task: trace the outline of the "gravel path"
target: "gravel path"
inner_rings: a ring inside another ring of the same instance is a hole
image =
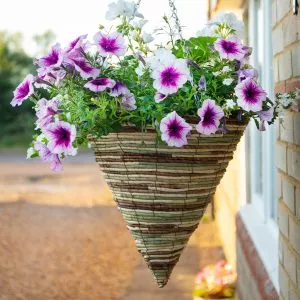
[[[139,254],[119,212],[116,207],[99,171],[90,154],[84,154],[72,163],[67,164],[63,173],[55,174],[48,170],[48,166],[33,162],[27,162],[17,154],[0,155],[0,300],[138,300],[179,300],[192,299],[192,293],[194,276],[201,266],[214,262],[223,256],[214,223],[202,224],[193,236],[166,288],[158,289]]]

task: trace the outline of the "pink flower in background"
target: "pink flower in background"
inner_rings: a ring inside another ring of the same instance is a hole
[[[235,95],[237,96],[238,100],[237,99],[237,104],[246,111],[251,111],[256,112],[262,110],[262,103],[266,98],[266,93],[261,86],[260,86],[254,81],[250,78],[244,80],[235,87]]]
[[[220,57],[223,58],[230,60],[241,60],[243,59],[245,54],[245,49],[244,51],[243,46],[240,41],[237,37],[231,37],[227,39],[224,39],[218,38],[214,45],[215,50],[219,52]]]
[[[47,126],[44,130],[45,135],[49,142],[48,145],[49,150],[53,153],[59,154],[63,153],[67,155],[67,154],[74,155],[76,149],[74,149],[72,144],[75,139],[76,135],[76,130],[75,126],[63,121],[59,121],[59,122],[52,123]]]
[[[169,146],[182,147],[183,145],[187,145],[187,136],[191,130],[192,128],[187,122],[174,111],[173,111],[161,120],[160,127],[161,135],[161,139],[166,142]]]
[[[42,129],[47,125],[54,121],[54,117],[59,111],[58,107],[59,105],[59,101],[56,97],[50,100],[46,100],[44,97],[43,99],[39,100],[36,107],[36,115],[38,118],[36,124],[37,122],[38,127]]]
[[[177,92],[179,88],[181,88],[190,78],[190,72],[187,63],[186,59],[167,59],[152,72],[152,77],[154,80],[153,87],[159,92],[166,95],[172,94]]]
[[[88,61],[83,58],[73,58],[75,59],[71,59],[72,63],[73,67],[74,65],[75,70],[79,72],[81,77],[85,79],[91,78],[95,78],[99,76],[100,72],[100,70],[90,65]]]
[[[128,88],[127,89],[126,85],[121,82],[116,82],[116,83],[112,88],[109,94],[109,95],[113,97],[117,97],[123,95],[129,94],[130,92]]]
[[[52,170],[56,172],[62,171],[63,167],[59,157],[58,154],[55,154],[50,151],[48,147],[41,142],[40,141],[36,141],[34,145],[34,147],[39,153],[39,155],[42,161],[50,163],[51,167]]]
[[[123,36],[119,33],[104,34],[100,32],[98,32],[94,37],[95,42],[98,47],[100,55],[105,57],[109,55],[113,55],[120,56],[124,55],[126,53],[127,47]]]
[[[87,43],[85,41],[88,35],[86,34],[78,37],[70,43],[66,49],[64,50],[66,54],[69,54],[75,51],[84,51],[86,47]]]
[[[116,83],[115,81],[109,78],[96,78],[98,79],[94,79],[86,83],[84,86],[85,87],[89,89],[94,92],[101,92],[108,88],[112,88]]]
[[[203,102],[202,107],[198,109],[198,112],[197,112],[201,119],[199,123],[197,124],[196,129],[199,133],[206,135],[209,135],[216,132],[218,129],[220,124],[220,120],[224,115],[224,113],[221,107],[215,104],[215,100],[208,99]]]
[[[62,50],[60,44],[55,44],[51,49],[49,53],[45,56],[37,60],[37,64],[40,68],[39,72],[45,74],[52,71],[53,69],[58,68],[60,67],[63,61],[64,57],[63,51]]]
[[[156,93],[154,98],[156,103],[158,103],[166,99],[167,97],[168,96],[161,93],[158,92]]]
[[[34,86],[33,88],[34,76],[30,74],[25,77],[25,78],[17,87],[13,94],[14,94],[14,97],[10,104],[14,107],[17,106],[19,106],[34,93]]]
[[[136,108],[136,101],[134,95],[131,93],[127,93],[129,94],[124,95],[121,100],[121,103],[124,108],[129,111],[135,110]]]

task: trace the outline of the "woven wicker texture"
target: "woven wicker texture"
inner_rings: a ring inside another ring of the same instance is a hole
[[[131,127],[123,128],[120,133],[112,133],[102,138],[91,139],[96,158],[121,212],[136,243],[138,250],[143,256],[159,287],[163,287],[167,282],[171,273],[191,235],[197,227],[208,204],[212,201],[215,190],[221,179],[243,133],[246,125],[232,120],[227,123],[228,135],[216,134],[208,136],[201,136],[196,131],[192,132],[188,139],[188,145],[181,148],[168,147],[166,144],[157,142],[156,134],[152,129],[144,133],[137,132]]]

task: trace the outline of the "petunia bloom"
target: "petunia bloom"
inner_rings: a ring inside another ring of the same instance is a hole
[[[58,112],[59,114],[59,107],[58,109],[59,104],[59,100],[58,98],[54,98],[50,100],[47,100],[43,98],[38,101],[36,108],[37,123],[38,127],[42,129],[49,124],[54,121],[54,117]]]
[[[79,72],[81,77],[85,79],[91,78],[95,78],[99,76],[100,72],[100,70],[90,65],[88,61],[84,58],[74,58],[72,59],[71,59],[73,67],[74,65],[75,70]]]
[[[52,153],[48,147],[41,142],[40,141],[36,141],[34,145],[34,149],[37,150],[42,161],[50,163],[51,167],[52,170],[56,172],[62,171],[63,167],[58,154]]]
[[[261,131],[265,131],[265,122],[271,122],[274,116],[274,105],[267,110],[262,110],[258,112],[257,113],[259,117],[261,122],[260,123],[259,130]]]
[[[172,94],[177,92],[179,88],[180,88],[191,78],[189,69],[187,63],[185,59],[175,59],[169,60],[169,59],[164,62],[158,68],[153,70],[152,75],[151,75],[154,80],[153,87],[159,92],[166,95]]]
[[[37,60],[37,64],[40,68],[40,72],[44,71],[42,72],[45,74],[52,71],[53,69],[58,68],[60,67],[63,61],[64,57],[63,51],[62,50],[60,44],[55,44],[51,49],[49,53],[45,56]]]
[[[10,104],[14,107],[17,106],[19,106],[34,93],[34,89],[33,84],[34,80],[34,76],[30,74],[28,74],[22,82],[18,85],[13,94],[14,94],[14,97]]]
[[[76,135],[76,130],[75,126],[63,121],[57,121],[59,122],[51,123],[46,127],[44,131],[45,135],[49,142],[48,145],[49,150],[53,153],[59,154],[63,153],[67,155],[67,154],[74,155],[76,149],[74,149],[72,144],[75,139]]]
[[[261,86],[259,86],[256,82],[249,78],[244,80],[235,87],[235,94],[238,98],[237,103],[240,107],[246,111],[251,111],[256,112],[262,110],[262,103],[266,98],[266,93]]]
[[[116,82],[114,86],[111,89],[109,95],[113,97],[117,97],[123,95],[129,94],[130,92],[128,88],[127,89],[126,85],[121,82]]]
[[[86,83],[84,86],[85,87],[96,93],[101,92],[108,88],[112,88],[116,83],[115,81],[109,78],[96,78],[98,79],[94,79]]]
[[[85,41],[88,35],[86,34],[78,37],[69,44],[68,47],[64,50],[67,55],[70,54],[75,51],[81,51],[85,50],[87,43]]]
[[[187,136],[192,129],[192,127],[181,117],[174,111],[173,111],[161,120],[160,127],[161,135],[161,139],[166,142],[169,146],[181,147],[185,145],[187,145]]]
[[[242,69],[244,70],[239,70],[237,73],[238,77],[238,81],[239,83],[244,80],[248,78],[255,79],[258,77],[258,73],[256,69]]]
[[[123,17],[131,18],[134,16],[138,17],[143,18],[143,16],[142,14],[138,12],[136,4],[133,2],[129,2],[122,0],[118,0],[118,2],[116,3],[110,3],[108,7],[109,7],[109,9],[106,14],[106,19],[111,21],[115,19],[120,16],[125,16]]]
[[[121,101],[122,107],[129,111],[132,111],[136,109],[136,101],[134,95],[131,93],[129,93],[123,96],[122,97]]]
[[[198,86],[199,90],[203,90],[206,91],[206,80],[205,76],[201,76],[200,81],[199,79]]]
[[[156,103],[158,103],[166,99],[167,97],[168,96],[161,93],[158,92],[156,93],[154,98]]]
[[[116,32],[114,33],[108,34],[104,34],[100,32],[98,32],[94,37],[95,42],[98,47],[100,55],[105,57],[111,55],[121,56],[125,54],[127,50],[127,47],[124,38],[121,34]]]
[[[243,59],[245,54],[245,50],[243,50],[243,46],[238,38],[233,36],[227,39],[224,39],[218,38],[214,45],[215,50],[219,52],[220,57],[225,59],[232,60],[241,60]]]
[[[210,99],[206,99],[203,103],[201,108],[199,108],[197,112],[201,119],[199,123],[197,124],[196,129],[199,133],[206,135],[209,135],[216,132],[218,129],[220,124],[220,120],[224,117],[224,113],[221,107],[215,104],[215,101]]]

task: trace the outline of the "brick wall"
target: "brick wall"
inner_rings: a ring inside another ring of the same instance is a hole
[[[300,113],[297,108],[286,113],[282,125],[277,124],[277,145],[276,145],[278,189],[278,218],[280,234],[279,241],[279,273],[280,295],[281,299],[288,300],[293,300],[300,299]],[[280,92],[295,90],[296,86],[300,88],[300,16],[293,15],[292,10],[292,0],[273,0],[273,25],[274,78],[275,80],[275,90]]]

